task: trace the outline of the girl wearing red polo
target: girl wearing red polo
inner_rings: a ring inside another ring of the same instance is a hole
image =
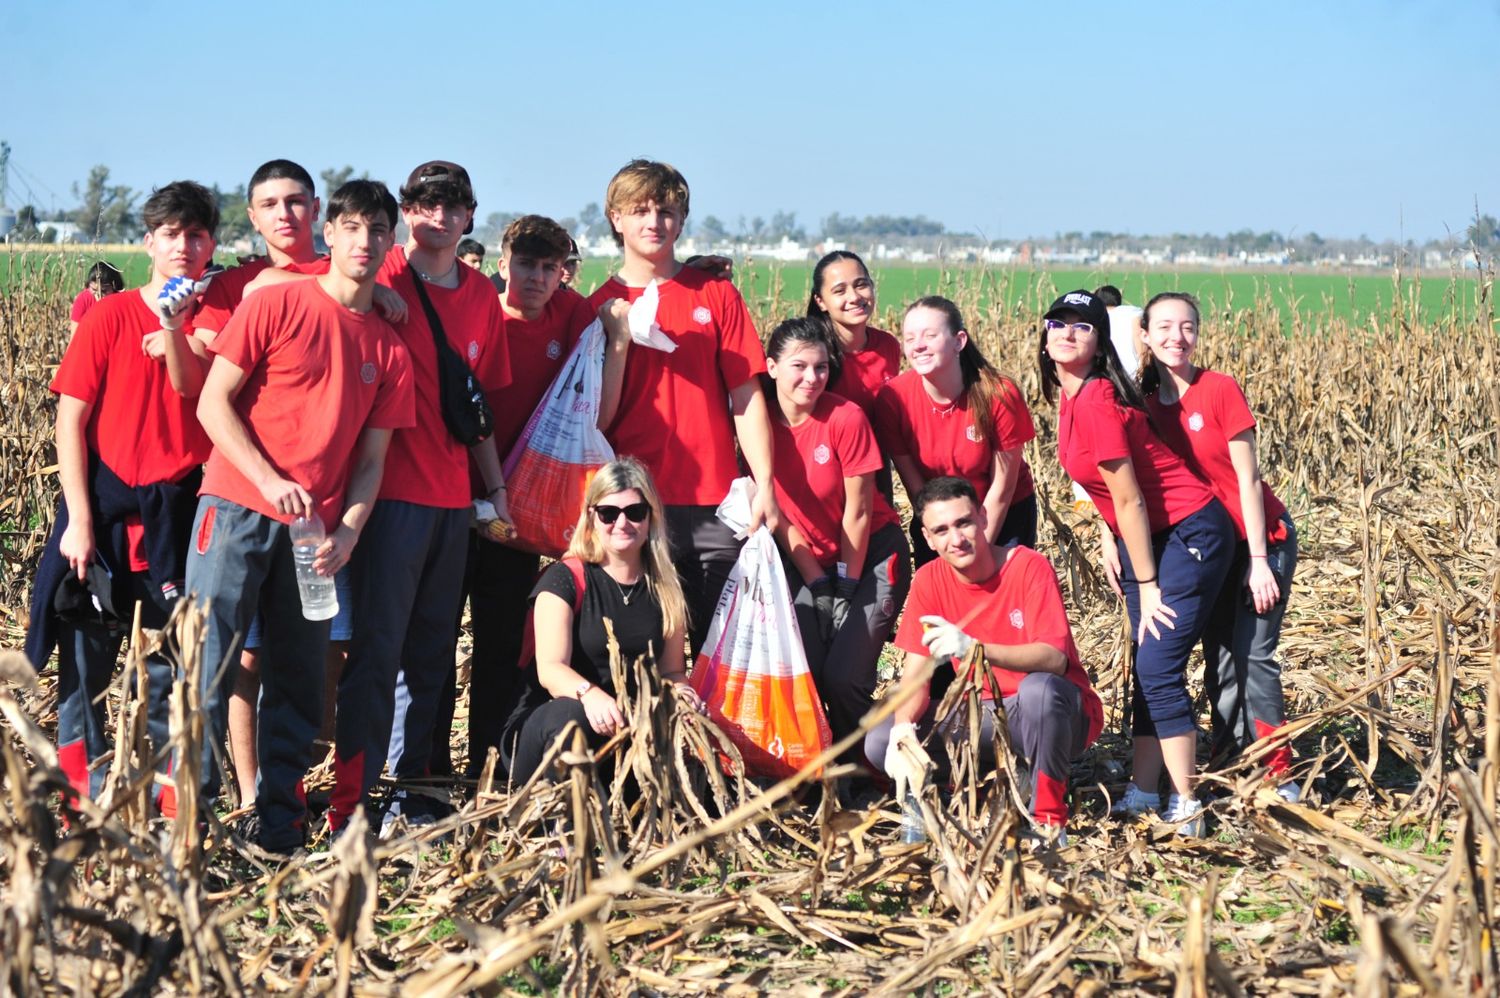
[[[1200,314],[1196,300],[1188,294],[1167,291],[1150,299],[1142,319],[1153,361],[1142,370],[1141,385],[1152,420],[1161,435],[1224,504],[1233,522],[1237,537],[1234,561],[1205,635],[1206,685],[1212,708],[1212,759],[1224,762],[1285,723],[1285,705],[1279,664],[1275,656],[1297,556],[1297,533],[1285,506],[1262,480],[1256,454],[1255,420],[1239,384],[1230,376],[1195,366],[1193,359],[1199,336]],[[1270,775],[1282,783],[1277,792],[1294,801],[1301,797],[1298,783],[1286,779],[1291,761],[1291,746],[1283,745],[1266,760]]]
[[[767,346],[766,390],[769,397],[773,437],[773,483],[783,516],[775,532],[796,590],[796,610],[812,676],[827,707],[827,716],[835,740],[854,730],[872,702],[880,652],[905,599],[910,580],[909,551],[895,510],[874,488],[875,474],[883,464],[872,430],[860,406],[825,390],[837,371],[830,359],[836,352],[822,323],[810,318],[792,318],[775,327]],[[855,748],[846,755],[851,762],[863,758]]]
[[[878,395],[875,426],[885,453],[890,456],[909,496],[915,496],[929,479],[948,475],[967,479],[980,497],[987,517],[986,540],[1002,545],[1014,540],[1035,547],[1037,514],[1032,475],[1022,455],[1022,447],[1036,435],[1029,412],[1016,384],[998,373],[985,359],[966,330],[959,309],[946,298],[931,296],[918,300],[907,308],[902,330],[903,349],[911,369],[886,384]],[[918,568],[935,557],[914,523],[911,548]]]
[[[1182,834],[1202,835],[1201,805],[1192,794],[1196,771],[1196,722],[1185,682],[1188,657],[1204,631],[1233,555],[1233,527],[1221,503],[1185,463],[1152,432],[1138,389],[1122,372],[1114,350],[1099,347],[1109,342],[1109,318],[1103,303],[1089,291],[1075,291],[1060,297],[1045,315],[1037,349],[1041,381],[1049,402],[1061,391],[1058,420],[1059,457],[1065,471],[1086,490],[1117,540],[1117,563],[1106,557],[1106,569],[1123,589],[1138,645],[1135,667],[1133,781],[1113,811],[1135,816],[1160,806],[1156,790],[1164,764],[1173,790],[1164,818],[1182,823]]]

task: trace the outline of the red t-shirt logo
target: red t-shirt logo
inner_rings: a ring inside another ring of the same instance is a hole
[[[377,367],[375,363],[371,362],[365,362],[360,369],[360,377],[363,383],[367,384],[373,384],[377,376]]]
[[[829,447],[825,444],[819,444],[815,449],[813,453],[813,457],[816,463],[820,465],[827,464],[831,457],[831,452]]]
[[[562,349],[562,343],[557,340],[553,340],[548,343],[546,350],[546,356],[552,360],[556,360],[561,355]]]
[[[1022,611],[1018,608],[1010,610],[1009,619],[1011,624],[1015,629],[1020,630],[1024,629],[1024,617]]]
[[[1201,431],[1204,425],[1204,420],[1202,414],[1195,412],[1190,415],[1188,422],[1189,428],[1195,432]]]
[[[708,325],[712,318],[712,314],[706,306],[699,306],[693,310],[693,320],[700,325]]]

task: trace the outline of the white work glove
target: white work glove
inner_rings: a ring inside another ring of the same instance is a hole
[[[895,785],[895,798],[898,803],[905,803],[908,793],[920,794],[925,781],[930,759],[917,738],[914,724],[910,722],[893,724],[883,764],[883,768]]]
[[[165,284],[159,293],[156,301],[157,310],[162,320],[163,328],[176,329],[180,325],[179,318],[207,289],[215,275],[222,272],[223,268],[217,265],[211,265],[199,279],[194,279],[184,276],[171,277]]]
[[[919,618],[924,627],[922,642],[935,659],[951,658],[954,662],[962,662],[976,643],[975,639],[964,632],[956,625],[937,615],[928,615]]]

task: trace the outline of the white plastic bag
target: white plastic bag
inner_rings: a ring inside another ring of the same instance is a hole
[[[697,656],[691,680],[710,713],[740,750],[748,776],[783,777],[797,771],[831,744],[831,733],[806,658],[790,589],[771,530],[762,525],[748,538],[720,596],[706,640]]]
[[[503,466],[508,491],[508,504],[516,534],[510,545],[558,558],[568,546],[593,474],[616,455],[597,424],[602,386],[602,368],[607,338],[601,321],[591,322],[528,422]]]

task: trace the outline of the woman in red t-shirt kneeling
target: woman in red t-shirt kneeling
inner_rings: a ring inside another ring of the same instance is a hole
[[[823,324],[811,318],[792,318],[775,327],[767,346],[768,375],[764,376],[773,431],[773,482],[778,506],[784,514],[774,534],[789,564],[788,575],[796,588],[796,612],[812,675],[825,705],[835,740],[856,729],[873,698],[879,655],[906,598],[910,580],[909,549],[896,512],[873,485],[883,460],[868,421],[858,405],[825,390],[836,373],[836,351]],[[846,754],[847,761],[864,761],[856,746]]]
[[[1167,291],[1150,299],[1142,319],[1153,361],[1142,370],[1141,385],[1152,420],[1165,441],[1203,478],[1231,515],[1238,539],[1233,563],[1205,635],[1205,682],[1212,709],[1212,759],[1224,762],[1285,724],[1285,704],[1279,664],[1275,656],[1297,557],[1297,533],[1285,506],[1262,480],[1256,453],[1256,422],[1239,384],[1230,376],[1197,367],[1192,361],[1199,337],[1199,308],[1192,295]],[[1300,799],[1300,786],[1290,779],[1291,747],[1283,744],[1266,759],[1269,775],[1279,783],[1278,792],[1293,802]]]
[[[1182,823],[1181,834],[1202,835],[1201,805],[1195,797],[1197,728],[1185,678],[1188,657],[1204,632],[1233,557],[1234,531],[1227,513],[1209,489],[1152,431],[1138,388],[1125,375],[1109,342],[1109,318],[1103,303],[1089,291],[1075,291],[1060,297],[1045,315],[1037,348],[1042,386],[1049,401],[1061,390],[1058,421],[1059,457],[1065,471],[1085,489],[1118,542],[1114,549],[1105,544],[1106,572],[1117,591],[1123,591],[1138,646],[1135,665],[1133,781],[1113,810],[1117,814],[1134,816],[1159,807],[1157,787],[1164,764],[1173,790],[1163,818]]]

